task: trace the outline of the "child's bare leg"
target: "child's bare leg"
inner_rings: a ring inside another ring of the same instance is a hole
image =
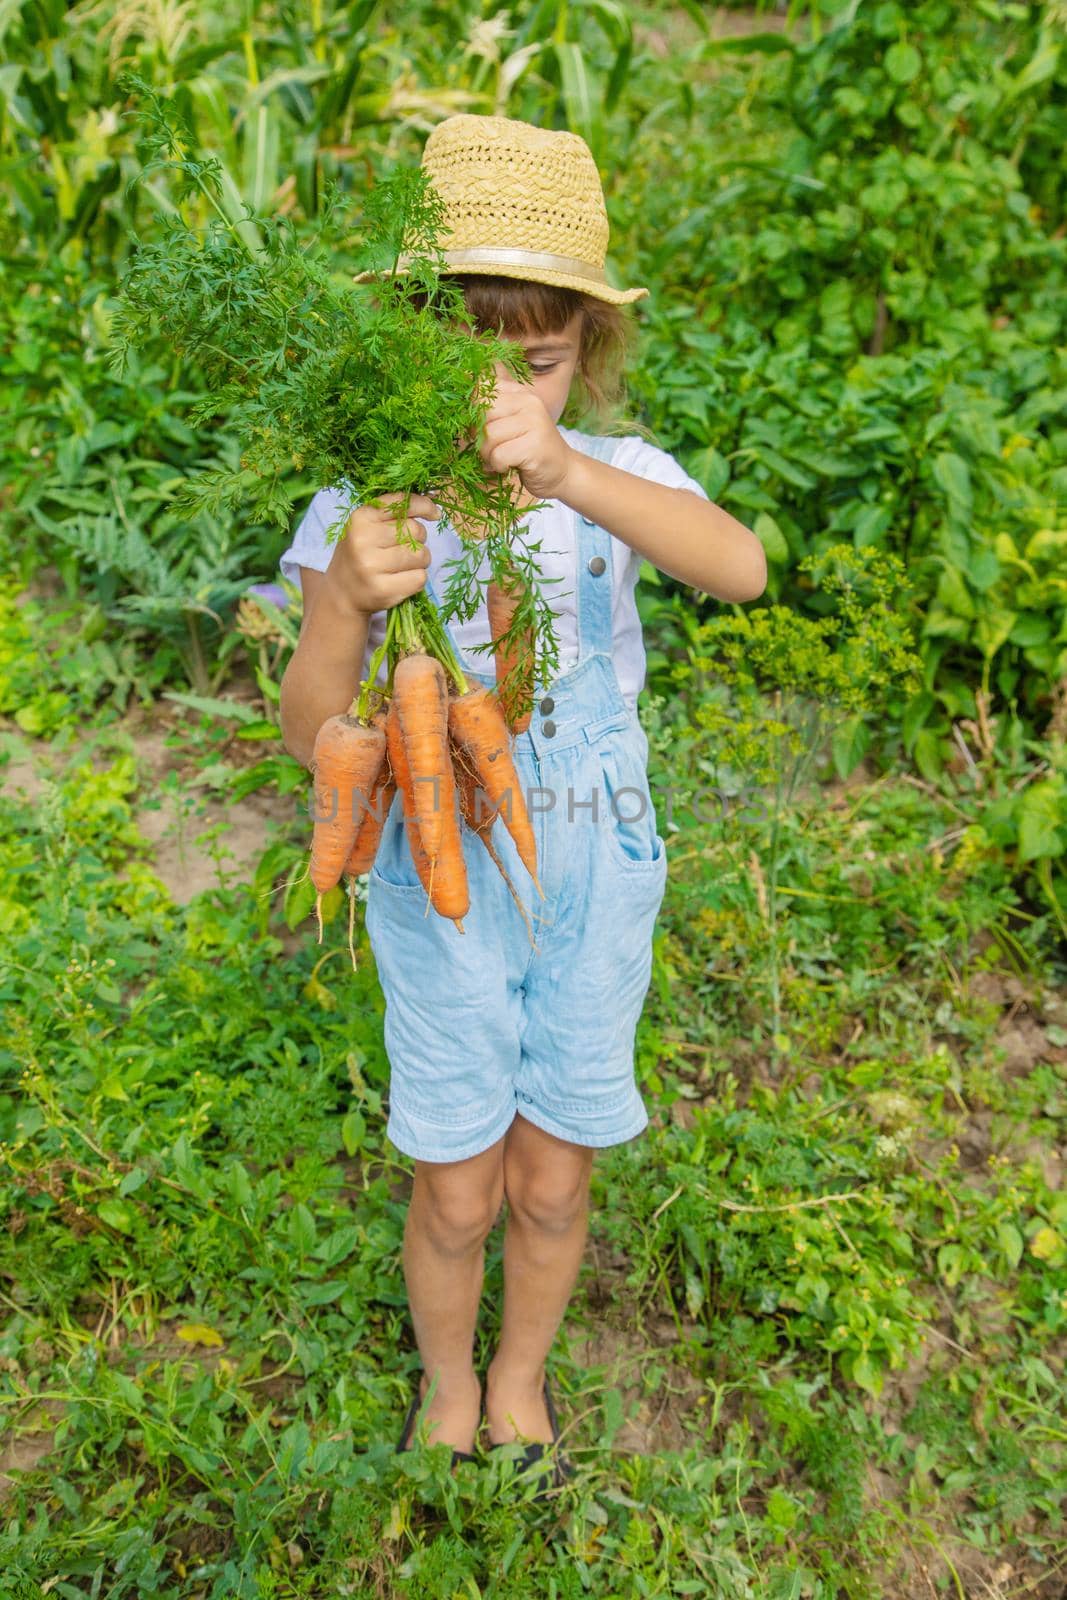
[[[480,1416],[481,1387],[473,1366],[473,1343],[484,1270],[484,1243],[498,1216],[503,1196],[502,1139],[478,1156],[445,1164],[416,1161],[412,1196],[405,1223],[403,1262],[413,1326],[423,1365],[420,1392],[425,1395],[436,1372],[437,1389],[426,1413],[428,1442],[471,1451]]]
[[[544,1132],[518,1114],[505,1135],[503,1163],[508,1212],[503,1251],[505,1288],[500,1344],[487,1370],[486,1407],[490,1443],[509,1442],[521,1434],[530,1440],[550,1441],[552,1435],[543,1397],[544,1364],[578,1276],[587,1233],[588,1187],[594,1152]]]

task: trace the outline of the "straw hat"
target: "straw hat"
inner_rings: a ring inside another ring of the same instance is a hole
[[[576,290],[613,304],[628,304],[649,294],[646,288],[617,289],[608,284],[604,269],[609,227],[599,174],[587,142],[572,132],[543,129],[517,119],[462,113],[445,119],[433,129],[425,144],[421,165],[445,204],[446,235],[442,252],[446,265],[455,272],[511,277]],[[357,275],[356,282],[370,281],[379,274],[368,272]],[[397,270],[405,270],[406,258],[401,256]]]

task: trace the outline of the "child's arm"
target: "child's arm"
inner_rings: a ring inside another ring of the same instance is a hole
[[[765,589],[767,577],[766,557],[760,539],[725,510],[685,488],[670,488],[567,448],[573,460],[555,496],[630,546],[664,572],[723,601],[740,602],[756,599]]]
[[[754,534],[722,508],[685,489],[670,488],[589,457],[573,449],[562,436],[538,395],[528,386],[500,376],[495,403],[488,414],[482,446],[483,459],[494,472],[517,468],[528,491],[539,498],[556,498],[590,518],[669,575],[725,601],[740,602],[757,598],[766,587],[767,567],[762,544]]]

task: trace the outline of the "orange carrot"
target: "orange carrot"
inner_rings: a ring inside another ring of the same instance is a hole
[[[404,656],[397,664],[394,675],[394,699],[403,737],[409,775],[411,797],[423,847],[432,864],[440,857],[448,816],[455,816],[455,792],[448,747],[447,688],[444,670],[439,660],[421,653]]]
[[[475,775],[495,810],[499,810],[514,841],[519,855],[543,897],[537,875],[536,844],[516,770],[511,755],[508,731],[502,712],[493,695],[480,684],[461,696],[450,697],[448,705],[448,721],[452,738],[469,760]]]
[[[492,827],[497,813],[496,809],[489,805],[465,754],[458,746],[453,745],[454,769],[462,816],[469,829],[477,835],[500,873],[526,925],[531,945],[537,949],[529,914],[522,902],[491,838]]]
[[[320,726],[314,745],[310,769],[314,778],[315,819],[309,875],[320,897],[338,883],[359,829],[359,806],[356,795],[368,796],[377,779],[385,754],[386,741],[382,727],[365,725],[349,714],[332,716]]]
[[[469,910],[469,895],[465,863],[453,804],[451,822],[446,838],[446,848],[435,863],[431,861],[423,845],[397,702],[395,698],[390,705],[386,726],[390,766],[402,800],[406,833],[416,871],[434,909],[454,921],[460,932],[464,932],[461,919]]]
[[[526,628],[518,641],[499,646],[495,651],[495,661],[497,692],[511,732],[516,734],[526,731],[531,720],[533,684],[531,679],[533,642],[530,630]],[[505,589],[490,581],[487,590],[487,608],[491,634],[494,643],[502,639],[512,624],[521,595],[521,583],[517,580],[514,587]],[[520,669],[519,663],[524,659],[524,666]]]
[[[396,783],[388,763],[383,765],[344,869],[345,876],[350,878],[370,871],[374,861],[385,823],[397,791]]]

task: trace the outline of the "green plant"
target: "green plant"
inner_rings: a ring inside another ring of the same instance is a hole
[[[486,473],[476,442],[491,399],[497,362],[518,378],[529,373],[521,347],[472,330],[460,290],[440,277],[443,204],[421,170],[402,168],[365,198],[367,239],[357,264],[378,274],[374,295],[336,282],[328,263],[329,246],[350,225],[335,193],[315,235],[303,243],[284,219],[255,219],[253,245],[220,209],[218,163],[182,157],[186,143],[154,93],[142,82],[157,157],[145,170],[161,165],[181,175],[181,193],[198,192],[209,198],[219,215],[203,236],[182,221],[168,223],[162,243],[141,246],[123,279],[116,360],[120,368],[130,347],[152,343],[162,329],[177,355],[195,361],[210,385],[195,415],[228,414],[245,443],[240,465],[199,475],[183,498],[198,511],[246,502],[258,513],[280,521],[292,507],[285,474],[293,461],[322,484],[342,484],[355,505],[388,493],[432,493],[455,525],[482,528],[485,537],[463,536],[464,551],[443,595],[443,616],[472,614],[487,583],[519,581],[523,593],[508,633],[533,653],[532,676],[542,682],[553,676],[558,651],[550,608],[541,591],[536,558],[513,539],[518,520],[508,476]],[[359,714],[365,718],[380,661],[417,648],[438,656],[461,694],[466,684],[433,605],[422,592],[390,610],[387,631],[361,694]],[[327,533],[342,536],[350,504]],[[406,497],[396,508],[398,521],[406,514]]]

